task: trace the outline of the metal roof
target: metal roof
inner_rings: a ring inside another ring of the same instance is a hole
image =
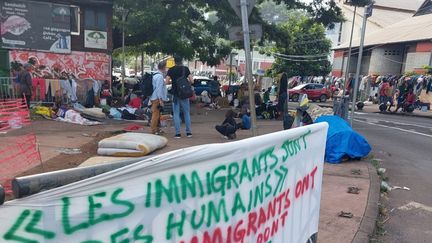
[[[375,0],[375,5],[378,6],[390,8],[400,9],[404,10],[417,11],[417,9],[421,6],[424,1],[425,0]]]
[[[409,18],[401,21],[377,31],[371,33],[367,33],[365,37],[365,46],[369,46],[387,44],[407,42],[417,41],[424,40],[432,40],[432,14],[425,15],[419,16]],[[344,43],[334,48],[335,49],[344,49],[349,47],[349,43]],[[357,37],[357,39],[353,39],[353,47],[358,47],[360,41]]]

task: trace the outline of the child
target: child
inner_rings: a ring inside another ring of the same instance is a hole
[[[234,120],[235,114],[233,110],[228,110],[225,115],[225,119],[222,124],[223,125],[216,125],[215,129],[224,136],[225,139],[234,139],[236,138],[236,134],[237,126],[235,119]]]
[[[251,127],[251,119],[248,113],[244,113],[241,115],[240,116],[242,120],[241,123],[237,124],[237,127],[243,130],[249,130]]]

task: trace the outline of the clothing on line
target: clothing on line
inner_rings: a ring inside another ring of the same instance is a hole
[[[46,94],[46,82],[44,79],[40,78],[33,78],[32,81],[33,84],[32,89],[33,87],[32,95],[32,99],[35,100],[38,86],[39,86],[40,92],[40,98],[41,100],[45,100]]]

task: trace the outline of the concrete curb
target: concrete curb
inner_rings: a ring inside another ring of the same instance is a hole
[[[390,113],[386,112],[372,111],[367,111],[364,109],[362,110],[356,110],[359,112],[372,113],[388,115],[403,116],[413,117],[424,118],[432,119],[432,115],[422,115],[411,113]],[[333,106],[332,105],[324,104],[320,104],[318,103],[320,107],[327,108],[333,108]]]
[[[381,114],[387,115],[402,116],[412,117],[425,118],[432,119],[432,116],[425,115],[421,115],[410,113],[393,113],[385,112],[381,112],[377,111],[379,112],[374,112],[372,113]]]
[[[380,194],[380,180],[377,173],[375,167],[370,163],[368,163],[368,168],[370,179],[370,185],[367,204],[364,214],[361,221],[360,226],[353,239],[351,243],[362,243],[370,241],[370,237],[374,232],[379,211],[378,206]]]

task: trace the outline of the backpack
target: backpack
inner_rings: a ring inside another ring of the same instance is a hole
[[[193,96],[193,92],[192,87],[187,77],[185,77],[184,72],[185,72],[183,68],[183,75],[179,78],[176,80],[177,96],[181,99],[187,99]]]
[[[143,79],[140,83],[140,88],[141,92],[144,97],[150,97],[153,93],[154,88],[153,85],[153,76],[156,74],[149,73],[145,73]]]

